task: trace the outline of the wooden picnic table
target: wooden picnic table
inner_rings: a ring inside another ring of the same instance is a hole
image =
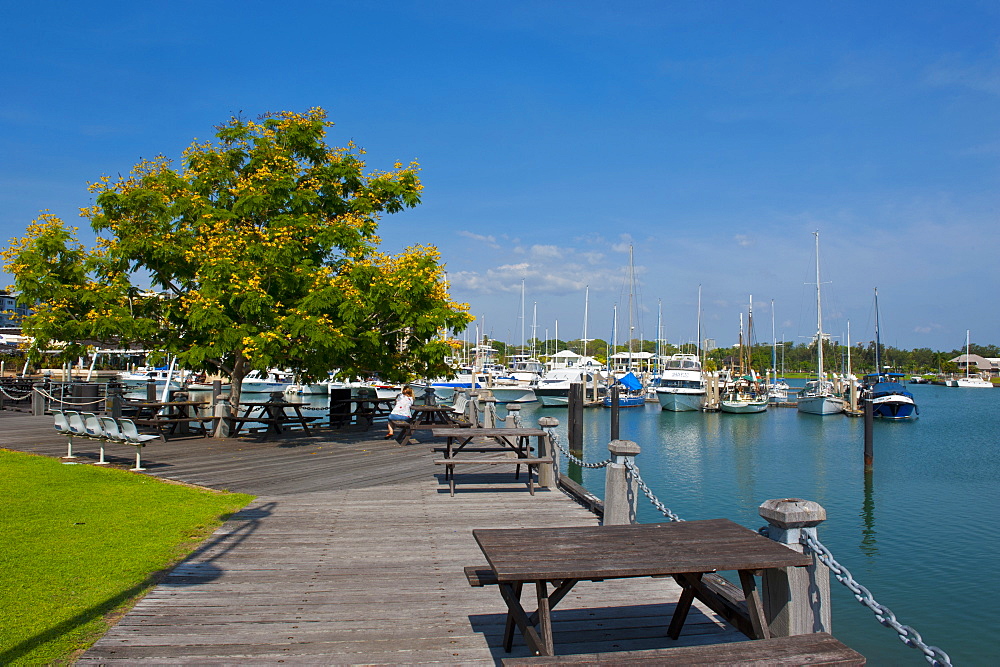
[[[386,421],[396,399],[390,398],[376,398],[353,397],[348,399],[331,399],[329,423],[331,428],[339,428],[352,423],[365,423],[365,430],[370,429],[375,421]]]
[[[181,436],[190,434],[190,425],[194,422],[203,437],[208,437],[208,432],[204,422],[213,421],[213,417],[200,417],[197,413],[198,408],[209,404],[205,401],[175,401],[157,402],[147,401],[131,403],[129,405],[136,408],[136,415],[133,421],[138,425],[152,427],[165,442],[167,435],[176,435]]]
[[[233,427],[231,434],[237,437],[246,423],[256,423],[265,425],[263,439],[267,439],[272,435],[278,435],[284,433],[289,426],[298,425],[302,427],[306,435],[311,435],[309,428],[309,422],[316,420],[316,417],[307,417],[302,414],[301,407],[308,404],[304,402],[274,401],[265,402],[241,402],[240,405],[245,408],[242,415],[229,419]],[[256,417],[252,413],[256,410],[260,411]],[[286,408],[291,408],[292,413],[287,413]]]
[[[433,436],[447,439],[446,447],[441,450],[445,455],[444,459],[435,460],[435,464],[445,465],[445,478],[449,483],[450,492],[453,497],[455,493],[455,482],[454,469],[456,465],[467,464],[491,465],[506,464],[515,464],[515,479],[519,478],[520,468],[523,464],[527,469],[529,491],[534,495],[534,480],[532,476],[538,465],[552,464],[551,457],[532,456],[531,437],[537,438],[538,444],[535,453],[543,452],[542,439],[548,436],[545,430],[534,428],[463,428],[447,427],[432,429]],[[465,452],[488,453],[512,453],[516,456],[463,458],[459,458],[459,454]],[[468,446],[476,439],[491,441],[496,444],[479,444]]]
[[[770,633],[754,576],[769,568],[802,567],[811,564],[811,558],[725,519],[686,522],[588,527],[493,529],[474,529],[473,535],[487,559],[496,583],[508,608],[504,642],[505,651],[511,651],[514,627],[519,628],[529,647],[537,655],[554,655],[551,610],[582,580],[603,580],[651,576],[672,576],[684,587],[668,629],[668,636],[677,639],[694,598],[703,600],[714,594],[700,584],[703,574],[719,571],[738,571],[756,639],[770,638]],[[522,606],[520,598],[524,584],[534,585],[538,609],[529,615]]]
[[[430,430],[450,426],[455,426],[459,424],[451,407],[435,405],[413,405],[411,409],[412,417],[410,421],[398,425],[403,434],[399,437],[399,445],[407,445],[416,431],[421,430]]]

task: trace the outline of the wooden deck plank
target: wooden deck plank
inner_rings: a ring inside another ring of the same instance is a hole
[[[492,472],[489,466],[464,468],[462,493],[451,498],[440,467],[433,466],[435,440],[403,447],[380,439],[381,432],[317,431],[310,436],[277,437],[267,442],[191,438],[151,444],[142,453],[147,474],[212,487],[253,493],[258,496],[175,569],[77,662],[81,665],[116,663],[199,664],[347,664],[498,663],[502,658],[529,654],[519,635],[510,654],[501,649],[506,609],[495,587],[471,588],[462,568],[486,562],[471,533],[476,528],[595,526],[595,517],[559,491],[538,490],[533,498],[511,472]],[[671,579],[642,578],[599,583],[581,582],[553,613],[556,653],[614,651],[741,640],[742,636],[701,606],[693,611],[679,641],[667,639],[666,628],[680,590]],[[65,440],[51,428],[51,418],[0,412],[0,447],[58,457],[65,453]],[[81,441],[73,447],[88,461],[91,445]],[[133,459],[124,455],[112,459],[119,467],[130,468]]]

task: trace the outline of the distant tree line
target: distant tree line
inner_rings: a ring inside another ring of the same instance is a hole
[[[882,344],[881,361],[884,370],[900,372],[955,372],[959,367],[949,360],[966,353],[964,348],[947,351],[936,351],[929,348],[902,349]],[[515,354],[530,354],[533,350],[536,357],[550,356],[564,349],[584,355],[584,343],[581,339],[567,340],[553,339],[530,339],[523,347],[495,340],[489,342],[497,352],[501,363],[507,363]],[[799,343],[786,341],[777,343],[775,367],[786,372],[816,372],[816,356],[815,343]],[[850,347],[850,365],[855,374],[875,371],[876,361],[875,341],[856,343]],[[848,347],[837,342],[824,341],[824,370],[839,372],[848,368]],[[612,351],[608,342],[602,339],[591,339],[586,345],[586,354],[604,363],[609,353],[627,352],[630,348],[628,343],[617,345]],[[768,344],[754,345],[752,354],[753,366],[758,372],[772,367],[772,346]],[[728,360],[739,355],[737,346],[712,349],[703,356],[718,368],[726,367]],[[1000,357],[1000,346],[970,344],[969,353],[988,358]],[[663,343],[659,350],[664,355],[679,353],[698,353],[694,343],[678,345]],[[656,353],[657,345],[655,340],[636,339],[631,342],[631,351]]]

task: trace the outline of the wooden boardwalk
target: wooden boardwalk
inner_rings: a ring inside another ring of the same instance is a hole
[[[461,474],[457,495],[451,499],[440,466],[434,466],[431,440],[405,447],[380,439],[381,432],[320,431],[311,437],[294,437],[264,442],[194,438],[153,443],[143,451],[147,474],[211,487],[258,494],[257,500],[235,516],[159,584],[78,661],[84,665],[114,662],[212,664],[284,663],[315,664],[488,664],[529,653],[518,635],[510,655],[501,648],[505,609],[496,587],[470,588],[462,567],[486,562],[471,535],[473,528],[595,525],[595,517],[559,491],[539,491],[533,498],[510,471],[470,466]],[[628,650],[741,640],[745,638],[700,606],[692,611],[680,640],[666,638],[666,628],[680,589],[671,580],[645,578],[580,584],[553,613],[556,654]],[[65,441],[53,431],[51,418],[0,412],[0,447],[52,456],[65,454]],[[108,447],[111,461],[129,467],[130,449]],[[96,461],[96,447],[81,441],[73,448],[79,454]]]

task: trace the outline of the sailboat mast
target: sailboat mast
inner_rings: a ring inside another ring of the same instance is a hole
[[[875,358],[876,366],[875,370],[876,374],[880,374],[882,371],[881,352],[880,331],[878,299],[877,286],[874,290],[875,318],[875,329],[876,341]]]
[[[965,373],[967,380],[970,376],[969,371],[970,360],[969,358],[970,348],[970,330],[967,330],[967,334],[966,359],[965,369],[966,373]]]
[[[816,290],[817,312],[817,376],[820,381],[823,377],[823,344],[821,298],[820,263],[819,246],[819,231],[814,232],[816,249]]]
[[[583,344],[584,342],[583,353],[584,357],[587,356],[588,334],[589,303],[589,286],[587,284],[585,294],[585,305],[583,329]]]
[[[633,248],[630,244],[629,253],[629,297],[628,306],[629,328],[628,333],[629,339],[628,343],[629,351],[629,366],[628,370],[630,371],[633,364],[633,346],[632,342],[634,337],[633,332],[633,301],[634,279]]]
[[[703,365],[702,352],[701,312],[701,294],[702,286],[700,284],[698,290],[698,301],[697,324],[697,334],[696,349],[699,360],[699,363]]]
[[[526,345],[525,334],[525,282],[522,278],[521,295],[521,354],[524,354]]]
[[[771,299],[772,327],[772,371],[777,372],[777,362],[776,348],[775,327],[774,302],[775,300]]]

